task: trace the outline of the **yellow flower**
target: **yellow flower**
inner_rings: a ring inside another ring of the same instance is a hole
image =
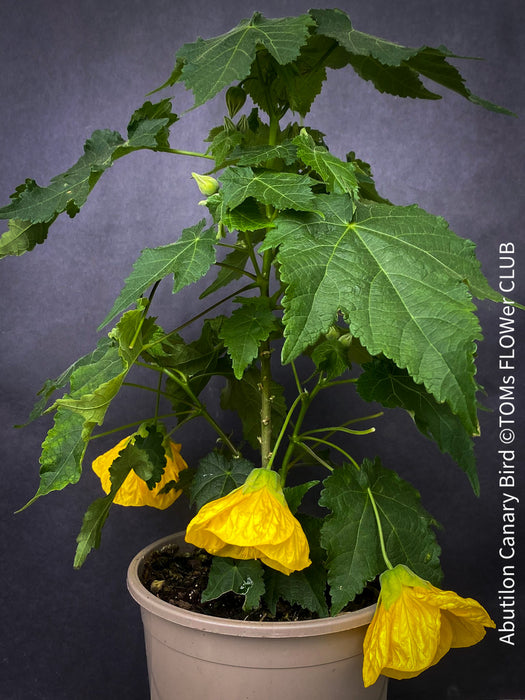
[[[300,524],[288,508],[280,483],[280,477],[275,471],[264,469],[253,469],[244,485],[234,490],[225,496],[209,502],[203,506],[189,524],[186,533],[186,541],[215,555],[240,559],[259,559],[268,566],[288,575],[296,570],[302,570],[310,565],[308,542]]]
[[[177,481],[179,473],[188,466],[180,455],[180,445],[174,443],[170,440],[165,440],[165,446],[166,466],[160,482],[151,490],[147,486],[146,482],[131,470],[115,497],[114,503],[126,506],[140,506],[147,505],[163,510],[169,507],[182,492],[173,489],[163,495],[159,493],[166,483],[173,480]],[[100,479],[103,490],[108,494],[111,486],[109,469],[120,453],[130,441],[135,439],[136,433],[125,438],[108,451],[96,458],[92,464],[93,470]]]
[[[365,687],[372,685],[380,674],[397,679],[412,678],[436,663],[452,648],[472,646],[483,639],[486,627],[496,626],[482,606],[475,600],[458,596],[455,592],[440,590],[415,574],[404,565],[398,565],[394,569],[385,571],[380,577],[381,591],[374,617],[367,631],[364,643],[363,679]]]

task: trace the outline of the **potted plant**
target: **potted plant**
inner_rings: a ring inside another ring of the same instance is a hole
[[[350,67],[381,92],[412,98],[435,99],[438,95],[423,84],[422,78],[460,94],[475,105],[501,113],[509,112],[472,94],[449,59],[458,58],[443,47],[411,49],[358,31],[340,10],[313,10],[297,17],[268,19],[257,13],[222,36],[185,45],[178,51],[174,70],[160,89],[173,89],[181,82],[194,93],[195,109],[224,92],[226,112],[223,122],[206,133],[203,153],[171,147],[169,136],[179,119],[191,119],[191,114],[175,115],[171,98],[150,97],[130,118],[126,136],[110,130],[94,131],[77,163],[44,188],[27,179],[0,213],[10,224],[0,240],[0,255],[20,255],[46,240],[51,223],[62,214],[75,216],[102,175],[117,160],[140,149],[202,159],[203,167],[193,174],[202,215],[165,246],[144,249],[99,330],[104,331],[95,349],[44,385],[30,418],[54,412],[54,423],[43,444],[37,498],[79,481],[86,452],[122,387],[139,371],[142,387],[153,395],[152,410],[92,465],[106,493],[89,507],[79,534],[75,566],[79,568],[98,543],[112,504],[169,507],[186,490],[196,511],[187,528],[184,540],[213,556],[203,599],[212,600],[234,593],[247,617],[260,618],[232,624],[242,638],[233,655],[249,654],[247,639],[268,633],[280,641],[277,670],[291,630],[303,629],[303,622],[274,622],[280,600],[314,617],[319,629],[333,621],[349,650],[349,658],[323,659],[330,672],[342,668],[342,688],[356,664],[355,642],[348,642],[346,611],[375,582],[379,596],[376,608],[356,615],[364,626],[364,665],[354,697],[385,697],[385,677],[411,678],[437,662],[452,647],[476,644],[494,624],[479,602],[438,588],[441,576],[435,519],[421,506],[419,493],[388,464],[388,453],[358,462],[352,455],[352,440],[363,439],[386,419],[375,406],[404,408],[413,416],[415,426],[456,461],[478,493],[472,439],[478,432],[475,348],[481,336],[472,298],[504,301],[483,276],[471,242],[452,233],[445,220],[415,206],[397,206],[379,194],[369,165],[352,152],[343,160],[328,151],[328,139],[306,121],[329,70]],[[179,614],[193,622],[192,640],[183,646],[188,669],[188,645],[201,652],[212,624],[224,645],[224,617],[214,622],[189,610],[180,613],[158,599],[165,579],[155,579],[148,590],[136,580],[145,564],[142,552],[130,570],[132,594],[144,597],[145,621],[161,607],[168,619]],[[172,284],[174,294],[209,275],[201,312],[184,322],[175,300],[172,327],[163,329],[155,317],[155,296],[160,285]],[[183,461],[184,447],[170,439],[177,429],[197,419],[218,435],[217,448],[194,466]],[[220,407],[239,414],[239,435],[228,430],[203,398],[211,378],[223,380]],[[308,422],[317,399],[344,390],[340,423]],[[153,654],[167,634],[165,623],[148,637]],[[152,696],[160,689],[157,655],[150,663]],[[254,689],[270,677],[273,660],[246,687]],[[350,408],[358,397],[374,405],[363,414]],[[321,669],[309,673],[300,668],[308,688]],[[271,681],[287,696],[290,686],[281,678]],[[332,629],[323,647],[329,648],[337,635]],[[303,499],[317,506],[304,514]],[[217,667],[209,679],[218,687]],[[184,338],[189,326],[196,338]]]

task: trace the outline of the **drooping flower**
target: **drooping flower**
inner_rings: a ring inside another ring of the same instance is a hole
[[[485,627],[496,627],[486,611],[475,599],[461,597],[452,591],[443,591],[416,575],[407,566],[399,565],[380,575],[381,590],[375,614],[365,636],[364,648],[363,678],[365,687],[372,685],[380,674],[396,679],[413,678],[439,661],[452,648],[467,647],[475,644],[485,637]]]
[[[259,559],[268,566],[288,575],[294,571],[304,569],[310,565],[308,541],[299,522],[290,511],[281,488],[280,477],[275,471],[258,468],[251,472],[243,485],[223,497],[209,502],[203,506],[189,524],[186,533],[186,541],[215,555],[240,559]]]
[[[160,482],[150,491],[146,483],[132,469],[115,496],[114,503],[125,506],[149,506],[163,510],[169,507],[177,499],[181,492],[173,489],[165,493],[159,493],[168,482],[178,480],[179,473],[188,466],[180,454],[180,446],[167,438],[164,442],[166,461],[166,466]],[[136,433],[125,438],[112,448],[95,459],[92,464],[93,470],[100,479],[103,490],[108,494],[111,488],[110,473],[110,467],[130,441],[134,441]]]

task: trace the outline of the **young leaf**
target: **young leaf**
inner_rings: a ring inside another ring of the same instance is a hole
[[[170,99],[163,99],[159,103],[153,104],[148,101],[133,114],[127,128],[128,136],[128,142],[122,149],[129,150],[135,150],[139,148],[169,148],[169,127],[178,120],[178,116],[172,112],[172,105]]]
[[[338,194],[347,193],[353,198],[357,197],[359,187],[356,172],[356,168],[352,162],[345,162],[329,153],[327,149],[317,145],[305,129],[301,129],[300,134],[292,141],[297,147],[297,154],[303,162],[317,172],[327,185],[328,191]]]
[[[267,340],[272,331],[277,328],[278,322],[271,309],[269,299],[265,297],[240,298],[235,300],[242,304],[240,308],[234,310],[231,317],[225,319],[220,329],[219,336],[224,342],[231,358],[235,379],[241,380],[245,370],[257,356],[261,342]]]
[[[314,23],[313,19],[307,15],[288,18],[266,19],[259,13],[255,13],[250,20],[242,20],[237,27],[222,35],[208,40],[199,39],[193,43],[184,45],[177,53],[176,59],[179,64],[183,63],[182,71],[176,74],[175,79],[181,79],[189,90],[193,91],[196,105],[204,104],[224,88],[233,83],[241,81],[249,74],[259,46],[263,45],[280,65],[294,61],[307,38],[309,29]]]
[[[421,577],[437,584],[441,576],[439,561],[440,550],[432,528],[436,524],[429,514],[421,507],[419,493],[395,472],[384,469],[377,458],[375,462],[364,460],[360,469],[348,464],[338,468],[326,479],[319,503],[330,510],[331,514],[325,520],[322,528],[321,543],[327,553],[328,581],[331,588],[332,614],[339,612],[361,591],[366,583],[387,569],[381,551],[377,525],[373,508],[368,491],[370,489],[378,509],[385,542],[386,552],[392,564],[404,563]]]
[[[225,557],[213,557],[207,587],[203,592],[201,598],[202,602],[207,602],[215,599],[226,593],[231,592],[245,597],[243,608],[246,612],[259,608],[261,596],[264,592],[263,568],[260,562],[255,560],[236,560]]]
[[[282,281],[288,284],[283,303],[286,342],[283,348],[283,360],[290,361],[315,342],[322,333],[326,333],[340,310],[347,318],[351,332],[372,355],[384,354],[409,372],[417,383],[422,383],[438,402],[446,401],[471,435],[478,431],[476,410],[473,354],[480,330],[467,286],[481,298],[502,299],[489,286],[482,274],[474,254],[474,244],[455,236],[443,219],[430,215],[416,206],[398,207],[375,203],[358,204],[353,221],[351,199],[344,195],[323,195],[316,198],[316,205],[323,215],[298,213],[278,216],[261,249],[277,245]]]
[[[153,489],[161,480],[166,466],[166,456],[163,444],[165,437],[164,433],[156,428],[153,424],[145,427],[146,436],[137,435],[134,442],[133,469],[136,474],[147,483],[149,489]]]
[[[224,496],[236,488],[243,485],[247,477],[254,467],[252,463],[242,458],[228,458],[218,452],[214,451],[209,454],[200,461],[191,486],[191,499],[199,509],[208,502]]]
[[[135,302],[151,285],[172,273],[174,279],[173,292],[174,294],[184,287],[199,280],[208,270],[215,260],[215,245],[216,233],[213,227],[204,230],[205,220],[203,219],[193,227],[184,229],[179,240],[174,243],[152,249],[144,249],[134,265],[132,271],[111,310],[100,326],[103,327],[119,314]]]
[[[357,382],[358,393],[367,401],[377,401],[386,407],[402,407],[411,414],[417,427],[425,436],[435,440],[441,451],[449,453],[467,475],[475,494],[479,496],[479,481],[476,468],[473,442],[470,435],[465,429],[458,417],[453,414],[447,404],[437,402],[422,386],[415,383],[405,370],[397,368],[394,363],[385,358],[374,358],[372,362],[364,365],[364,370]]]
[[[290,142],[286,142],[272,146],[261,145],[263,146],[240,147],[236,148],[231,154],[232,159],[236,159],[239,166],[259,166],[269,161],[277,159],[282,160],[285,165],[290,165],[294,163],[297,157],[297,149],[295,145]]]
[[[313,211],[313,205],[314,196],[310,187],[316,183],[309,176],[292,173],[263,172],[255,174],[250,167],[228,167],[219,178],[223,184],[222,193],[225,206],[230,209],[234,209],[250,196],[265,204],[269,204],[279,210],[292,209],[299,211]]]

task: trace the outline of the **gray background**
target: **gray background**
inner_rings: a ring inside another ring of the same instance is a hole
[[[86,468],[83,487],[47,496],[19,515],[13,514],[37,489],[39,447],[49,423],[46,419],[21,431],[11,427],[26,420],[35,394],[47,377],[53,377],[96,344],[96,327],[107,312],[141,248],[167,243],[203,215],[189,172],[203,165],[188,159],[139,152],[118,162],[102,179],[75,220],[60,217],[51,230],[48,242],[28,255],[0,262],[2,372],[0,382],[2,557],[0,687],[1,700],[78,700],[145,699],[148,691],[139,613],[125,589],[125,571],[130,558],[147,543],[183,526],[190,514],[186,504],[167,512],[114,508],[105,529],[101,550],[91,554],[81,572],[72,571],[75,540],[86,506],[101,493],[96,480]],[[170,73],[176,48],[200,35],[206,38],[228,30],[257,9],[269,17],[299,14],[311,6],[300,0],[261,0],[238,3],[162,0],[2,0],[0,5],[1,51],[0,90],[0,203],[5,204],[15,187],[30,176],[43,185],[76,161],[87,138],[96,127],[124,131],[131,114]],[[417,102],[381,95],[347,69],[329,78],[324,96],[306,120],[327,134],[330,150],[342,157],[350,149],[372,164],[380,192],[399,205],[416,202],[432,213],[443,215],[458,234],[475,240],[489,281],[498,284],[498,244],[511,240],[516,243],[518,269],[524,270],[523,201],[523,121],[487,112],[452,94],[437,102]],[[354,456],[381,454],[386,465],[396,468],[421,491],[424,504],[442,524],[444,586],[482,601],[498,623],[502,619],[496,596],[501,582],[501,495],[497,480],[496,413],[482,413],[482,435],[477,442],[482,495],[475,499],[462,473],[414,430],[404,414],[378,425],[377,438],[356,445]],[[357,29],[409,45],[445,45],[459,54],[484,57],[485,62],[462,62],[461,69],[473,92],[523,114],[523,27],[525,11],[522,0],[403,0],[340,0]],[[515,647],[504,646],[492,630],[480,646],[450,652],[438,666],[412,681],[392,682],[388,698],[493,700],[525,697],[523,617],[519,618]],[[479,304],[487,341],[479,347],[479,381],[486,388],[485,406],[496,409],[498,392],[497,354],[498,308]],[[172,146],[203,150],[202,136],[222,118],[222,96],[173,127]],[[166,284],[157,309],[162,319],[186,320],[197,307],[197,290],[190,287],[175,310]],[[193,463],[213,445],[213,437],[193,426],[182,435],[186,460]],[[109,417],[116,424],[136,416],[127,401]],[[173,107],[178,113],[191,104],[190,96],[180,87]],[[318,412],[338,415],[345,406],[342,396],[339,404],[321,405]],[[517,375],[522,396],[516,412],[523,419],[523,369]],[[518,588],[517,611],[523,616],[523,587]],[[92,456],[111,444],[101,440]],[[517,294],[523,302],[525,289],[520,281]],[[218,389],[212,387],[208,397],[215,400]]]

